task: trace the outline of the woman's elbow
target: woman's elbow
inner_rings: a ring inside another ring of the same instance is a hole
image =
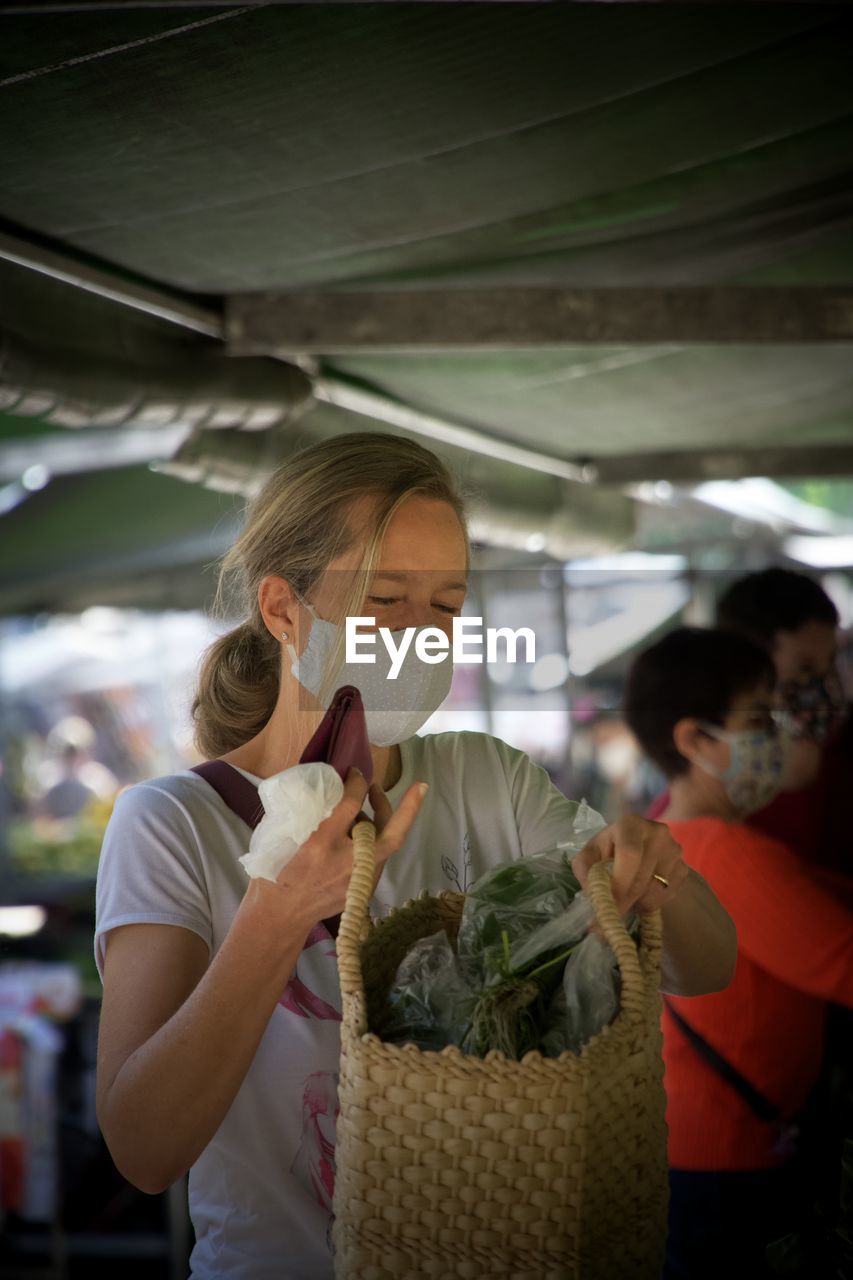
[[[148,1177],[144,1170],[139,1174],[134,1174],[129,1169],[126,1173],[119,1167],[119,1171],[126,1180],[139,1191],[152,1196],[162,1194],[171,1186],[174,1179],[166,1180],[154,1177]]]
[[[109,1136],[101,1130],[114,1165],[122,1177],[135,1188],[148,1195],[156,1195],[165,1191],[177,1179],[168,1177],[163,1168],[136,1153],[122,1149],[122,1144],[111,1140]]]
[[[105,1104],[101,1102],[96,1109],[100,1130],[114,1165],[123,1178],[141,1192],[151,1195],[162,1194],[187,1171],[167,1168],[162,1159],[152,1152],[144,1149],[145,1144],[140,1144],[137,1136],[130,1134],[122,1134]]]
[[[728,988],[734,978],[735,966],[733,962],[732,964],[720,969],[713,974],[709,974],[707,978],[700,986],[688,993],[692,995],[709,995],[724,991]]]
[[[157,1195],[163,1193],[183,1176],[185,1170],[175,1171],[169,1170],[154,1161],[150,1162],[116,1148],[105,1138],[113,1163],[123,1178],[138,1190],[149,1195]]]

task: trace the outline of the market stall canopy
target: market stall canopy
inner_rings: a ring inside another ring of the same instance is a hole
[[[853,79],[849,73],[853,15],[841,5],[342,5],[76,6],[36,2],[0,18],[0,218],[0,409],[0,530],[1,610],[36,608],[57,600],[56,530],[90,510],[78,564],[113,541],[98,492],[109,490],[140,561],[162,576],[169,545],[207,538],[227,499],[207,486],[247,495],[293,447],[337,432],[371,426],[431,440],[478,491],[481,536],[516,543],[538,530],[558,556],[623,545],[630,539],[638,482],[688,483],[750,475],[853,474]],[[182,534],[171,532],[173,485],[183,493]],[[106,564],[83,595],[113,583]]]

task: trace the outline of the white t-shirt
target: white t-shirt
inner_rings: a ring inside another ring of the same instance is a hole
[[[331,1220],[341,1001],[333,938],[319,925],[310,935],[295,972],[272,1015],[248,1073],[220,1127],[189,1173],[189,1203],[197,1241],[191,1257],[192,1277],[209,1280],[332,1280]],[[387,796],[394,808],[411,781],[424,780],[431,786],[405,845],[387,862],[372,905],[378,915],[426,890],[463,890],[491,866],[548,848],[570,837],[576,805],[555,789],[546,772],[522,752],[484,733],[449,732],[401,742],[402,774]],[[119,925],[144,922],[179,925],[197,932],[215,955],[229,928],[249,881],[237,859],[247,851],[251,831],[200,775],[187,770],[132,785],[119,794],[104,837],[97,882],[95,957],[102,978],[107,931]]]

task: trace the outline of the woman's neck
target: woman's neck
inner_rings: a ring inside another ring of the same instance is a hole
[[[670,779],[669,802],[660,819],[664,821],[682,821],[703,817],[715,817],[730,822],[738,820],[738,816],[723,788],[715,779],[698,778],[689,775]]]
[[[289,701],[282,691],[272,716],[260,732],[247,742],[220,757],[227,762],[235,765],[263,779],[270,777],[291,767],[298,763],[304,750],[317,728],[322,717],[322,709],[319,703],[313,710]],[[387,791],[400,779],[402,768],[400,746],[379,747],[371,746],[375,780]]]

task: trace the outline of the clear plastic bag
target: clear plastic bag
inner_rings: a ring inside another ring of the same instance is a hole
[[[567,837],[554,848],[495,867],[479,878],[467,892],[459,930],[458,952],[463,973],[472,985],[489,985],[509,969],[516,970],[521,963],[526,965],[554,948],[565,947],[582,937],[592,913],[587,907],[587,920],[583,921],[584,908],[568,914],[581,887],[571,868],[572,859],[605,824],[604,819],[584,802],[576,805]]]
[[[443,930],[415,942],[400,964],[381,1021],[375,1029],[385,1040],[413,1042],[421,1049],[440,1049],[449,1044],[460,1044],[466,1032],[475,995],[462,976],[457,957],[446,934]]]
[[[457,945],[461,969],[472,985],[487,986],[499,980],[512,965],[514,954],[525,943],[529,961],[545,949],[546,944],[531,953],[530,938],[542,935],[544,927],[563,917],[581,888],[571,869],[570,856],[561,849],[497,866],[477,880],[467,893],[460,922]]]
[[[556,1057],[566,1050],[579,1053],[585,1043],[614,1020],[618,1012],[621,983],[619,970],[614,952],[599,933],[589,933],[567,960],[562,982],[553,996],[539,1047],[544,1056]]]

